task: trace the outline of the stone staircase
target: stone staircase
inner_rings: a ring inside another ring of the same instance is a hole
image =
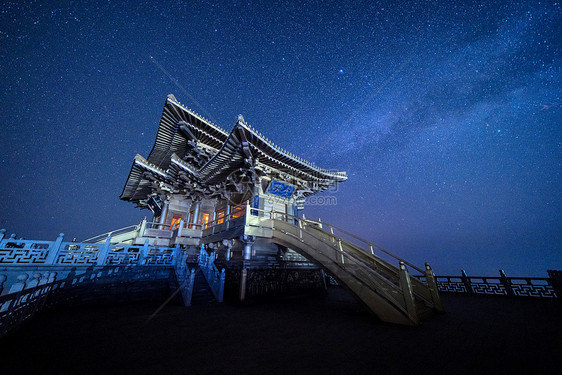
[[[198,266],[195,273],[195,278],[193,288],[192,297],[191,301],[192,305],[199,305],[216,303],[217,302],[206,279],[201,271],[201,270]]]
[[[406,266],[415,267],[405,261],[387,253],[397,260],[398,267],[374,255],[374,247],[370,243],[364,248],[346,238],[334,234],[335,227],[330,226],[328,232],[325,223],[296,218],[297,225],[281,220],[269,219],[267,224],[271,226],[273,242],[292,249],[323,268],[354,294],[377,316],[383,321],[406,325],[419,325],[421,321],[434,313],[443,311],[432,271],[427,264],[425,270],[415,269],[426,276],[426,284],[410,276]],[[356,241],[360,238],[353,236]]]

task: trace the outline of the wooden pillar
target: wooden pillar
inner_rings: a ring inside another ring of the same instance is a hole
[[[161,214],[159,220],[159,229],[164,229],[164,226],[166,218],[168,211],[169,201],[167,200],[165,200],[163,204],[163,206]]]

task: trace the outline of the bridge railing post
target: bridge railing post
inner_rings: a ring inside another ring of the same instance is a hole
[[[104,265],[106,261],[109,251],[111,247],[111,235],[108,235],[105,242],[101,247],[100,245],[98,256],[97,265]]]
[[[0,229],[0,241],[4,239],[6,231],[6,229]]]
[[[463,284],[464,284],[467,294],[473,294],[473,292],[471,284],[470,279],[467,275],[465,271],[466,270],[461,270],[461,279]]]
[[[59,235],[55,241],[54,241],[52,246],[48,253],[45,263],[47,265],[51,265],[55,264],[56,260],[56,256],[57,256],[60,250],[61,245],[63,241],[64,233],[59,233]]]
[[[425,263],[425,276],[427,285],[429,289],[434,306],[435,311],[442,313],[444,311],[441,300],[439,295],[438,286],[433,272],[431,266],[427,263]]]
[[[413,289],[411,283],[410,276],[405,266],[404,262],[400,261],[399,264],[400,288],[401,288],[404,300],[407,313],[409,317],[415,325],[419,325],[420,321],[416,311],[415,302],[413,294]]]
[[[508,296],[513,296],[515,295],[509,279],[508,280],[503,270],[500,269],[499,271],[500,275],[500,281],[501,283],[504,287]]]
[[[338,247],[341,254],[341,263],[343,264],[345,263],[344,252],[342,242],[342,240],[338,238]]]
[[[142,265],[145,264],[149,249],[148,250],[149,245],[149,241],[150,240],[146,239],[143,245],[139,250],[138,261],[138,265]]]

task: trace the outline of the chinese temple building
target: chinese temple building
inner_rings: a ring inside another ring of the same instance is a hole
[[[325,270],[336,281],[346,286],[376,314],[384,320],[402,324],[417,324],[425,311],[442,310],[430,268],[422,270],[374,245],[334,226],[299,217],[307,197],[319,193],[347,180],[346,173],[321,168],[279,147],[246,123],[241,115],[229,133],[180,104],[172,94],[166,99],[154,145],[148,157],[136,156],[120,198],[152,211],[154,218],[152,222],[143,221],[131,238],[115,237],[115,241],[128,241],[133,245],[158,246],[181,249],[187,254],[187,264],[201,262],[201,257],[211,256],[215,265],[225,270],[223,274],[225,299],[243,299],[264,295],[326,288]],[[427,276],[427,284],[408,276],[406,264]],[[396,266],[375,255],[375,249],[383,255],[390,255]]]
[[[202,229],[209,223],[216,221],[219,225],[227,219],[239,217],[248,202],[256,209],[279,212],[296,216],[303,206],[306,197],[325,190],[347,180],[346,173],[323,169],[280,148],[246,123],[241,115],[231,131],[227,132],[181,105],[172,94],[166,100],[154,145],[147,159],[137,154],[135,158],[120,199],[136,203],[139,207],[151,209],[162,230],[179,229],[179,223],[183,221],[184,229],[192,230],[187,237],[200,238]],[[194,242],[181,237],[188,232],[181,230],[179,236],[175,236],[171,244],[194,245]],[[151,237],[150,242],[159,240]],[[246,254],[248,260],[252,255]]]
[[[323,191],[347,180],[346,173],[323,169],[280,148],[246,123],[241,115],[229,133],[181,105],[172,94],[166,100],[153,148],[148,157],[136,156],[121,196],[123,200],[135,203],[139,207],[151,210],[155,219],[133,242],[142,245],[147,239],[151,245],[184,247],[192,254],[198,253],[200,244],[207,244],[210,248],[219,250],[217,259],[231,262],[244,261],[244,267],[273,268],[286,267],[311,269],[312,265],[292,250],[273,243],[268,230],[236,224],[236,219],[244,217],[248,206],[257,212],[274,212],[275,216],[291,221],[302,210],[306,197]],[[206,230],[212,227],[212,233]]]

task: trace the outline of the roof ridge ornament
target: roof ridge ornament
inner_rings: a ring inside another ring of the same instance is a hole
[[[245,124],[245,122],[244,118],[242,114],[239,114],[238,117],[238,122],[240,122],[244,124]]]

